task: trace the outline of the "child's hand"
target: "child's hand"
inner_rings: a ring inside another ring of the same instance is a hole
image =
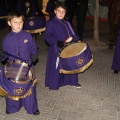
[[[68,37],[65,41],[65,43],[71,42],[72,41],[72,37]]]

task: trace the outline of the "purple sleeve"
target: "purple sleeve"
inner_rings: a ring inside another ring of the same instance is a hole
[[[57,45],[57,40],[55,38],[54,23],[53,25],[52,21],[48,21],[46,24],[46,28],[44,36],[46,42],[51,46]]]
[[[32,35],[30,39],[31,39],[31,54],[38,54],[37,46],[36,45],[35,40],[33,40]]]

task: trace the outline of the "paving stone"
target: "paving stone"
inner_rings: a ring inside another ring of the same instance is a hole
[[[57,119],[60,120],[66,120],[66,117],[68,113],[68,111],[62,110],[61,110],[59,115]]]
[[[42,113],[41,116],[42,117],[44,118],[55,119],[57,118],[57,115],[53,114],[46,113]]]
[[[105,116],[101,116],[101,120],[117,120],[117,118],[115,117]]]
[[[79,83],[82,85],[80,89],[76,89],[76,87],[74,86],[69,86],[69,85],[59,88],[59,90],[49,90],[49,88],[45,86],[45,76],[47,57],[48,51],[48,47],[45,43],[44,38],[44,31],[41,35],[37,35],[37,39],[36,42],[39,49],[38,54],[39,52],[39,61],[37,65],[35,66],[35,70],[36,76],[38,80],[37,89],[37,93],[38,107],[41,113],[40,115],[36,116],[32,115],[28,115],[25,109],[21,107],[20,111],[14,114],[7,115],[5,112],[6,110],[5,99],[4,97],[0,97],[0,120],[120,120],[120,73],[116,76],[111,69],[112,59],[113,59],[114,49],[112,50],[108,50],[106,45],[98,47],[96,47],[93,43],[93,28],[88,26],[85,26],[85,32],[84,34],[86,42],[89,44],[91,51],[93,55],[94,61],[90,68],[83,73],[78,74],[79,79]],[[108,33],[107,28],[101,30],[100,33],[100,41],[104,43],[105,44],[108,42],[106,38],[107,38]],[[4,35],[8,32],[7,28],[6,30],[0,30],[0,47],[2,44],[2,39]],[[76,27],[75,25],[75,29],[76,31]],[[0,66],[2,66],[1,62]]]

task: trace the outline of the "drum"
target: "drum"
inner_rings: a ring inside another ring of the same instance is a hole
[[[32,17],[25,20],[23,28],[25,30],[28,32],[33,33],[40,33],[44,31],[45,31],[46,21],[46,20],[45,16],[41,16],[39,17]]]
[[[93,57],[92,55],[88,44],[81,42],[77,42],[79,43],[74,43],[68,46],[61,51],[60,55],[60,59],[59,63],[60,67],[60,71],[58,72],[65,74],[70,74],[81,73],[85,71],[93,62]]]
[[[7,78],[12,81],[16,83],[24,84],[27,83],[31,81],[35,78],[34,73],[32,68],[30,68],[30,65],[29,67],[28,63],[23,62],[20,60],[13,60],[8,62],[7,62],[4,67],[4,73]]]

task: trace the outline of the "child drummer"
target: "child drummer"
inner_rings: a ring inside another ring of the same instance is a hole
[[[11,31],[4,37],[3,42],[3,47],[4,53],[6,53],[7,54],[7,63],[11,63],[9,64],[16,63],[21,64],[24,63],[24,65],[29,65],[30,62],[35,63],[37,59],[37,47],[34,40],[33,40],[31,35],[28,33],[22,30],[23,25],[24,21],[23,22],[24,18],[19,12],[16,11],[9,13],[7,21],[9,26],[11,27]],[[28,114],[38,115],[40,113],[38,109],[36,94],[36,82],[37,82],[36,78],[28,79],[22,81],[14,79],[8,79],[6,75],[4,73],[4,67],[0,68],[0,95],[5,96],[6,102],[6,113],[8,114],[18,112],[22,106],[24,106]],[[32,70],[33,66],[33,64],[32,67],[28,70],[28,74],[31,68]],[[34,77],[34,73],[30,73],[33,75]],[[6,57],[6,56],[4,57],[5,59]],[[21,60],[21,63],[20,62]]]
[[[57,5],[56,6],[54,10],[55,14],[55,17],[50,19],[51,20],[47,21],[45,34],[44,33],[44,37],[46,41],[49,45],[50,46],[49,48],[47,62],[46,69],[45,82],[45,86],[52,90],[56,90],[60,88],[59,87],[67,85],[76,86],[78,88],[82,87],[81,86],[78,82],[78,74],[71,74],[67,75],[59,73],[59,64],[56,68],[58,53],[58,46],[61,47],[66,43],[72,41],[77,41],[81,38],[77,36],[76,36],[69,22],[64,19],[66,12],[66,7],[64,3],[60,2],[59,2],[55,4]]]

